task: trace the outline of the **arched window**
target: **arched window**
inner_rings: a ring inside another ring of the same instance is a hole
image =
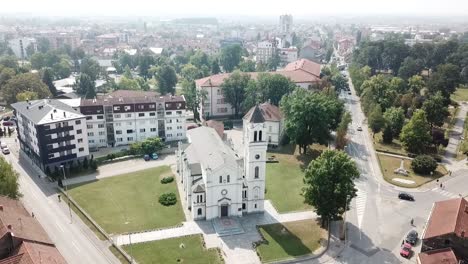
[[[219,176],[219,183],[222,183],[222,176]]]
[[[229,184],[230,180],[230,175],[227,175],[227,181]]]
[[[200,208],[198,208],[197,213],[198,215],[202,215],[202,209]]]
[[[254,172],[254,178],[257,179],[259,178],[259,167],[257,167],[259,166],[255,167]]]
[[[260,188],[259,187],[255,187],[253,191],[254,193],[254,199],[258,199],[259,198]]]
[[[259,141],[262,141],[262,131],[259,131]]]
[[[257,131],[254,131],[254,142],[258,141],[257,140]]]

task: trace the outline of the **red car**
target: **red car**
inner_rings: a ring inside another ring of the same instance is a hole
[[[405,258],[409,258],[410,257],[412,252],[412,248],[411,244],[405,242],[405,244],[404,242],[401,246],[400,253],[400,255]]]

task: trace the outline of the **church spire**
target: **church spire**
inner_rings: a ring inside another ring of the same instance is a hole
[[[264,123],[265,121],[265,120],[258,105],[258,103],[253,110],[249,118],[248,119],[249,123]]]

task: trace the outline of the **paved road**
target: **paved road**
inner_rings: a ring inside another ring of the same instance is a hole
[[[107,243],[99,240],[95,236],[79,219],[73,212],[72,215],[72,223],[70,220],[70,213],[67,206],[63,202],[58,204],[57,193],[55,188],[56,184],[47,182],[45,178],[39,179],[35,170],[29,161],[18,161],[14,138],[2,138],[9,146],[12,150],[12,154],[5,156],[6,160],[10,162],[19,175],[20,190],[23,195],[22,200],[28,211],[33,212],[38,220],[68,263],[72,264],[93,263],[99,264],[112,263],[120,263],[116,257],[109,251]]]
[[[464,104],[466,103],[461,103],[460,105],[460,109],[456,117],[455,123],[453,127],[451,132],[449,134],[449,142],[446,148],[445,155],[445,159],[444,161],[450,164],[452,159],[456,157],[459,143],[460,143],[460,136],[463,136],[463,131],[465,119],[467,115],[468,109],[468,105]]]

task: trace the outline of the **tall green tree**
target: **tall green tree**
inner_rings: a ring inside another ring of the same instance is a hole
[[[352,118],[349,112],[345,112],[342,116],[341,120],[336,131],[336,137],[335,142],[336,148],[341,150],[345,147],[347,142],[346,139],[347,132],[349,124],[352,122]]]
[[[16,74],[16,72],[14,69],[6,67],[0,67],[0,90],[1,92],[1,87],[6,84],[8,80],[12,79]]]
[[[61,79],[69,77],[71,74],[71,65],[69,60],[67,59],[62,58],[59,63],[54,64],[53,67],[54,72],[56,77],[59,79]]]
[[[406,57],[408,58],[405,58],[401,65],[398,72],[398,76],[403,79],[406,80],[412,76],[417,75],[419,75],[424,68],[424,62],[420,59],[415,59],[411,57]]]
[[[16,96],[17,94],[28,91],[36,93],[39,99],[46,98],[52,96],[46,84],[43,83],[38,74],[32,73],[22,73],[24,74],[19,74],[8,80],[6,84],[2,88],[2,94],[7,103],[9,104],[13,103],[17,101]]]
[[[221,51],[220,58],[220,62],[225,72],[231,72],[238,66],[241,61],[242,51],[242,49],[240,45],[231,45],[224,47]]]
[[[221,70],[217,59],[214,59],[211,64],[211,73],[213,74],[217,74],[221,72]]]
[[[162,94],[174,94],[175,92],[175,86],[177,83],[177,76],[175,70],[172,66],[166,65],[164,65],[159,67],[155,76],[158,84],[159,92]]]
[[[207,98],[207,92],[204,90],[198,90],[197,92],[196,86],[194,81],[184,80],[183,80],[181,85],[182,87],[183,93],[186,100],[187,108],[191,110],[194,114],[195,121],[196,120],[200,120],[199,109],[200,103]]]
[[[249,74],[242,73],[239,71],[234,71],[229,77],[225,79],[221,86],[222,91],[226,102],[231,104],[231,105],[234,110],[235,117],[238,117],[240,112],[243,110],[242,105],[245,99],[246,88],[247,88],[250,78]]]
[[[42,37],[37,39],[37,48],[39,52],[44,53],[48,52],[51,48],[51,46],[50,41],[46,38],[42,38]]]
[[[431,92],[435,94],[439,90],[447,100],[447,104],[450,97],[450,95],[453,93],[460,82],[460,70],[458,66],[451,64],[442,64],[437,66],[437,69],[431,76],[428,83],[428,87]]]
[[[191,64],[195,66],[195,67],[200,68],[203,66],[210,66],[208,55],[202,51],[198,50],[190,57],[189,61],[190,63]]]
[[[192,81],[203,77],[203,73],[194,65],[192,64],[187,64],[182,67],[182,69],[180,75],[187,80]]]
[[[347,79],[340,74],[339,73],[334,75],[331,78],[331,82],[335,88],[335,89],[337,92],[345,90],[349,87]]]
[[[293,93],[284,96],[280,103],[281,109],[285,116],[285,130],[287,134],[294,143],[298,144],[302,153],[306,153],[308,146],[314,143],[326,144],[330,138],[330,130],[336,128],[338,124],[341,120],[341,116],[343,112],[343,103],[334,97],[328,96],[322,93],[314,93],[301,89],[296,89]]]
[[[410,121],[404,126],[400,135],[400,140],[403,144],[404,148],[411,153],[420,154],[425,152],[427,147],[431,144],[430,126],[427,120],[426,113],[422,110],[417,110],[413,115]]]
[[[100,74],[100,67],[97,61],[91,58],[87,57],[86,57],[81,60],[80,69],[81,74],[85,74],[86,75],[93,81],[97,80]]]
[[[393,138],[394,137],[399,137],[402,128],[404,124],[405,120],[404,110],[400,107],[396,108],[397,107],[392,107],[388,109],[387,109],[384,114],[383,116],[386,122],[386,124],[392,133]]]
[[[143,54],[139,55],[137,60],[138,62],[138,68],[140,76],[144,78],[146,80],[151,77],[149,70],[154,63],[155,65],[155,60],[152,55],[148,52],[144,52]]]
[[[18,180],[19,176],[17,172],[13,169],[12,165],[6,161],[3,157],[0,157],[0,195],[3,195],[13,199],[18,199],[21,195],[19,191],[19,185]]]
[[[408,79],[408,87],[410,91],[414,94],[419,95],[421,91],[425,86],[425,83],[422,77],[418,75],[414,75]]]
[[[18,102],[30,100],[34,100],[39,99],[37,93],[29,91],[25,91],[25,92],[18,93],[16,96],[16,99]]]
[[[378,105],[374,105],[374,106],[369,114],[368,120],[369,126],[374,134],[379,132],[384,128],[385,124],[385,120],[383,116],[381,107],[377,104]]]
[[[45,68],[42,75],[42,81],[48,86],[50,93],[54,96],[58,95],[57,94],[57,90],[53,82],[54,78],[53,77],[53,73],[51,69],[49,68]]]
[[[240,71],[245,72],[254,72],[256,67],[255,62],[249,60],[245,60],[240,63],[238,67]]]
[[[81,73],[79,77],[76,78],[75,89],[77,93],[78,94],[88,99],[92,99],[96,96],[95,81],[89,76],[85,73]]]
[[[425,112],[427,117],[427,120],[429,123],[432,131],[433,126],[442,126],[444,123],[445,118],[449,115],[448,107],[447,107],[445,103],[445,99],[440,91],[439,90],[436,94],[431,96],[424,101],[422,108]]]
[[[356,196],[357,190],[355,187],[354,180],[359,178],[360,174],[354,161],[345,153],[341,151],[331,150],[325,150],[317,159],[312,161],[306,169],[304,180],[305,185],[303,192],[306,203],[311,205],[321,218],[323,227],[329,220],[338,220],[349,208],[351,200]]]

